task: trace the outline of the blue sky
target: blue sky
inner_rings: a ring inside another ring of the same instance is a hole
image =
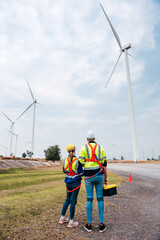
[[[41,0],[29,1],[7,0],[0,3],[0,78],[1,94],[0,109],[13,121],[31,104],[32,100],[26,81],[28,79],[35,98],[38,100],[36,111],[35,144],[35,157],[44,157],[44,150],[52,145],[59,144],[64,158],[66,154],[66,145],[70,143],[76,145],[78,154],[81,147],[86,141],[86,133],[90,128],[95,132],[97,142],[103,146],[108,158],[118,158],[122,155],[127,159],[133,159],[133,154],[127,83],[124,56],[122,56],[111,80],[106,88],[104,87],[119,55],[119,48],[108,23],[97,1],[90,0],[86,1],[62,0],[57,1]],[[134,58],[129,58],[133,95],[138,143],[140,159],[153,157],[157,158],[160,154],[160,69],[160,60],[159,56],[160,50],[160,2],[153,0],[102,0],[101,2],[121,40],[122,45],[129,43],[133,45],[129,52]],[[30,108],[27,113],[16,122],[14,132],[18,134],[17,155],[20,156],[24,152],[31,149],[33,108]],[[10,139],[7,134],[11,123],[1,113],[0,120],[0,153],[4,155],[6,146],[9,155]],[[15,151],[15,136],[13,142],[13,154]]]

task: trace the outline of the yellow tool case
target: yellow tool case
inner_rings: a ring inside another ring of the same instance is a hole
[[[103,196],[110,196],[118,194],[117,193],[117,188],[116,184],[110,184],[112,185],[106,184],[104,184],[103,191]]]

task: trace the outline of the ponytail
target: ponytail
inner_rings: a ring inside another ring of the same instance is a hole
[[[73,156],[73,151],[70,151],[68,154],[70,164],[72,162]]]

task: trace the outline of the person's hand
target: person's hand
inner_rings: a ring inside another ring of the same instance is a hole
[[[106,175],[104,179],[105,184],[109,183],[108,182],[108,177]]]

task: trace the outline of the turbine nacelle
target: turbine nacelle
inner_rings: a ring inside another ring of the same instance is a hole
[[[131,44],[129,43],[127,44],[120,50],[124,52],[124,50],[127,50],[131,48]]]

